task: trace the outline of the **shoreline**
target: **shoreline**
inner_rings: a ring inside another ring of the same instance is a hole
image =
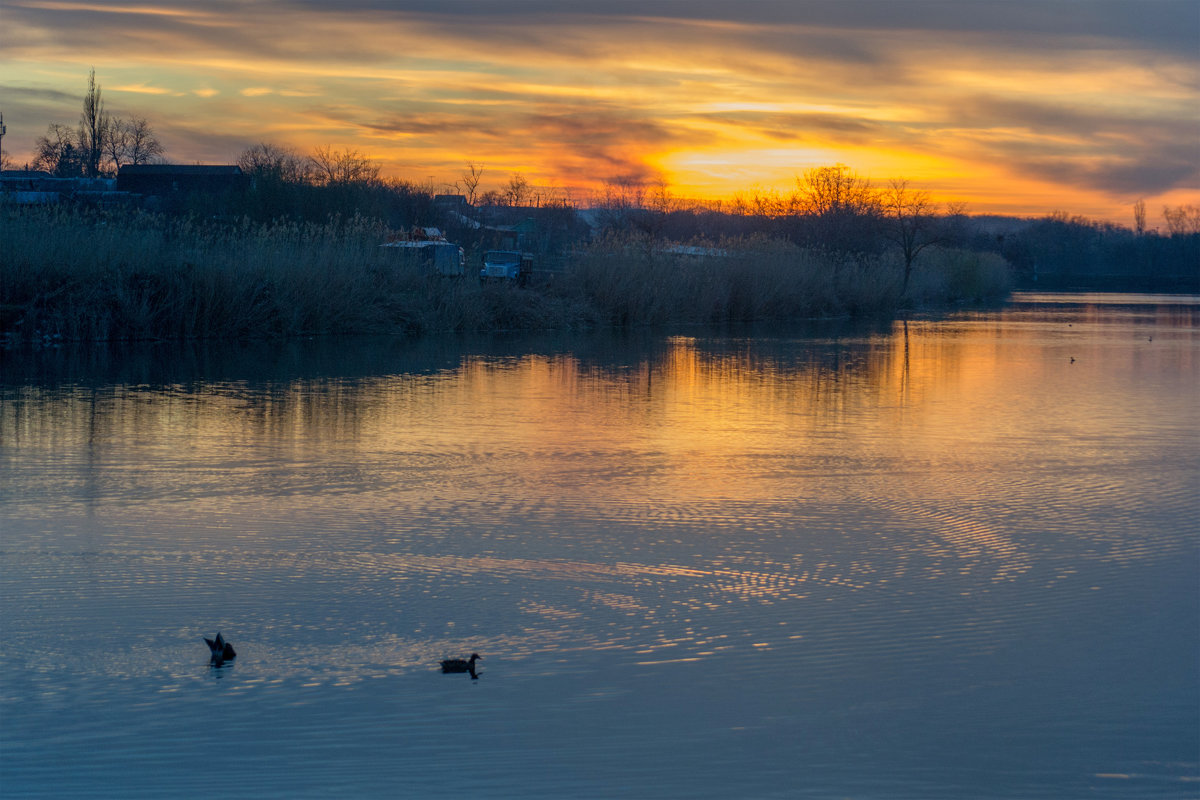
[[[552,278],[527,287],[429,275],[419,262],[380,246],[388,233],[379,223],[358,219],[317,225],[283,222],[262,225],[204,226],[193,220],[138,214],[116,217],[52,211],[5,216],[0,222],[0,342],[161,341],[263,339],[354,334],[421,335],[446,332],[565,331],[666,324],[776,321],[894,314],[906,308],[944,308],[1006,296],[1012,285],[1012,268],[997,254],[947,248],[927,250],[903,295],[903,264],[897,253],[851,256],[802,248],[785,240],[756,236],[720,241],[719,255],[701,256],[671,252],[646,235],[609,235],[575,248]]]

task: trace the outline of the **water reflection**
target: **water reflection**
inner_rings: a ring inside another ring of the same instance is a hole
[[[165,347],[5,354],[0,396],[0,572],[8,647],[0,656],[0,719],[23,719],[20,742],[1,721],[7,785],[23,795],[82,794],[119,777],[101,756],[135,753],[162,765],[163,781],[192,773],[203,727],[190,710],[218,703],[232,741],[262,748],[263,757],[225,753],[226,772],[265,792],[300,797],[335,777],[350,795],[393,796],[398,776],[418,776],[410,794],[449,790],[448,773],[506,794],[612,796],[614,773],[659,796],[768,796],[804,775],[818,795],[955,797],[985,793],[1083,795],[1098,774],[1135,774],[1139,791],[1194,776],[1198,602],[1193,506],[1200,482],[1194,433],[1200,423],[1197,305],[1067,303],[1026,297],[1010,310],[876,324],[452,341],[349,340],[174,349]],[[198,637],[220,629],[237,642],[237,667],[205,670]],[[442,658],[483,652],[489,681],[438,681]],[[482,750],[422,738],[448,719],[483,734]],[[125,779],[129,795],[164,794],[153,775]],[[123,722],[106,739],[94,718]]]

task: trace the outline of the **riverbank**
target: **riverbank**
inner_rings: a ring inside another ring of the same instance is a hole
[[[727,322],[891,313],[903,307],[951,305],[1003,297],[1010,287],[1010,269],[999,255],[956,250],[927,250],[914,273],[907,293],[901,296],[902,265],[897,256],[850,258],[801,249],[785,241],[755,237],[720,242],[699,256],[639,236],[610,236],[578,247],[565,258],[563,269],[525,289],[470,279],[432,277],[391,248],[379,248],[390,232],[376,222],[356,218],[319,225],[297,223],[213,225],[137,212],[108,213],[57,209],[21,209],[0,216],[0,338],[8,342],[258,338],[359,333],[410,335],[442,331],[573,329],[692,322]]]

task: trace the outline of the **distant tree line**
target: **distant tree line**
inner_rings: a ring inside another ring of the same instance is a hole
[[[504,191],[478,191],[484,167],[468,163],[464,182],[447,188],[461,191],[466,207],[438,202],[434,185],[381,177],[380,164],[356,150],[321,146],[307,156],[285,145],[263,142],[244,150],[235,162],[251,179],[251,191],[231,201],[227,213],[261,223],[284,219],[323,224],[333,219],[351,220],[357,218],[376,220],[394,230],[402,231],[417,227],[438,227],[452,240],[469,247],[487,247],[499,240],[496,230],[534,218],[537,234],[524,244],[546,257],[588,238],[588,228],[577,216],[576,209],[563,198],[535,188],[521,174],[512,175]]]
[[[796,178],[796,187],[790,194],[768,193],[735,196],[732,201],[700,205],[677,200],[662,180],[647,185],[624,183],[607,186],[601,203],[606,226],[643,231],[648,235],[682,241],[762,234],[785,239],[804,248],[819,251],[842,262],[874,257],[893,247],[903,260],[903,285],[906,289],[920,253],[933,246],[954,244],[964,218],[962,206],[934,204],[928,192],[914,188],[906,178],[891,179],[879,188],[844,164],[811,168]]]
[[[903,178],[892,179],[877,187],[843,164],[813,168],[796,177],[796,187],[791,193],[765,192],[735,195],[731,200],[699,205],[675,199],[663,184],[609,186],[602,201],[606,225],[640,231],[655,237],[683,241],[763,234],[832,256],[835,263],[873,258],[891,250],[899,255],[905,288],[923,253],[931,248],[963,248],[1002,255],[1015,269],[1017,285],[1022,288],[1135,288],[1200,291],[1200,209],[1190,205],[1163,207],[1164,232],[1148,229],[1144,201],[1134,205],[1134,229],[1059,212],[1033,219],[967,216],[964,204],[938,205]]]
[[[467,247],[487,239],[478,223],[495,228],[532,220],[538,233],[530,247],[549,256],[605,232],[637,235],[649,241],[711,242],[754,235],[780,239],[829,257],[832,263],[858,263],[891,252],[898,254],[904,291],[929,248],[961,248],[1000,254],[1015,267],[1020,285],[1141,285],[1160,288],[1200,286],[1200,211],[1190,206],[1164,209],[1167,233],[1132,229],[1059,212],[1040,219],[978,218],[967,215],[963,204],[935,204],[928,193],[900,177],[876,186],[844,164],[812,168],[797,176],[793,192],[737,195],[730,201],[701,204],[678,199],[665,181],[612,181],[582,210],[567,193],[534,186],[523,176],[514,173],[500,189],[479,191],[484,167],[471,161],[455,186],[469,206],[459,209],[435,202],[434,186],[380,178],[379,165],[357,151],[319,148],[307,157],[287,147],[263,143],[243,151],[237,162],[254,180],[254,188],[233,211],[259,221],[287,218],[315,222],[358,216],[378,220],[395,229],[434,225]]]
[[[1000,253],[1014,267],[1019,285],[1024,288],[1138,288],[1168,291],[1200,291],[1200,226],[1169,226],[1165,235],[1155,231],[1142,231],[1060,212],[1026,222],[1007,233],[991,234],[975,231],[964,242],[968,247]]]
[[[380,164],[360,151],[320,146],[306,156],[287,146],[264,142],[244,150],[235,162],[251,180],[249,191],[221,198],[221,217],[264,223],[284,220],[324,224],[332,220],[370,219],[397,231],[416,226],[436,226],[466,246],[486,244],[489,232],[532,220],[537,233],[524,244],[544,254],[561,253],[600,233],[634,234],[648,241],[698,242],[752,236],[780,239],[827,257],[832,264],[860,263],[890,252],[898,256],[905,291],[924,253],[932,248],[962,248],[1000,254],[1016,268],[1019,280],[1027,285],[1117,283],[1200,289],[1200,209],[1190,205],[1163,208],[1164,232],[1148,229],[1145,202],[1134,203],[1132,229],[1060,213],[1024,220],[970,217],[962,204],[936,205],[929,194],[900,177],[876,185],[844,164],[814,167],[797,176],[791,192],[738,193],[729,200],[697,204],[676,197],[665,180],[611,180],[582,210],[566,190],[536,186],[518,172],[496,189],[481,189],[485,166],[472,161],[449,189],[461,193],[467,208],[437,202],[434,185],[381,177]],[[34,166],[60,177],[114,175],[122,165],[151,163],[162,158],[163,149],[145,118],[109,116],[92,70],[77,128],[52,123],[37,143]],[[213,217],[212,199],[189,196],[166,210]]]
[[[289,147],[264,142],[246,149],[235,162],[251,180],[252,190],[232,201],[225,213],[261,222],[280,220],[323,223],[332,218],[368,218],[397,229],[417,224],[429,224],[436,215],[431,191],[407,181],[382,178],[380,164],[355,149],[336,150],[329,146],[318,147],[307,157]]]

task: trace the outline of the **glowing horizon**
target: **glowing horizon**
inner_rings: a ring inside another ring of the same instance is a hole
[[[731,6],[713,1],[617,3],[584,12],[544,0],[513,2],[411,0],[393,4],[354,0],[330,8],[310,0],[199,3],[169,0],[113,5],[87,1],[0,0],[0,108],[8,128],[3,151],[17,166],[31,159],[35,140],[52,123],[75,125],[89,69],[94,68],[109,113],[147,117],[174,163],[232,163],[245,148],[266,141],[308,153],[320,145],[357,150],[382,164],[384,174],[450,189],[470,161],[485,167],[481,188],[498,188],[519,171],[532,185],[584,192],[618,179],[664,180],[677,197],[713,200],[754,191],[790,193],[796,176],[813,167],[841,162],[874,181],[903,176],[945,202],[965,202],[970,213],[1038,215],[1060,210],[1129,225],[1132,203],[1143,198],[1154,222],[1161,205],[1200,204],[1200,56],[1200,13],[1187,1],[981,4],[935,2],[757,2]]]

